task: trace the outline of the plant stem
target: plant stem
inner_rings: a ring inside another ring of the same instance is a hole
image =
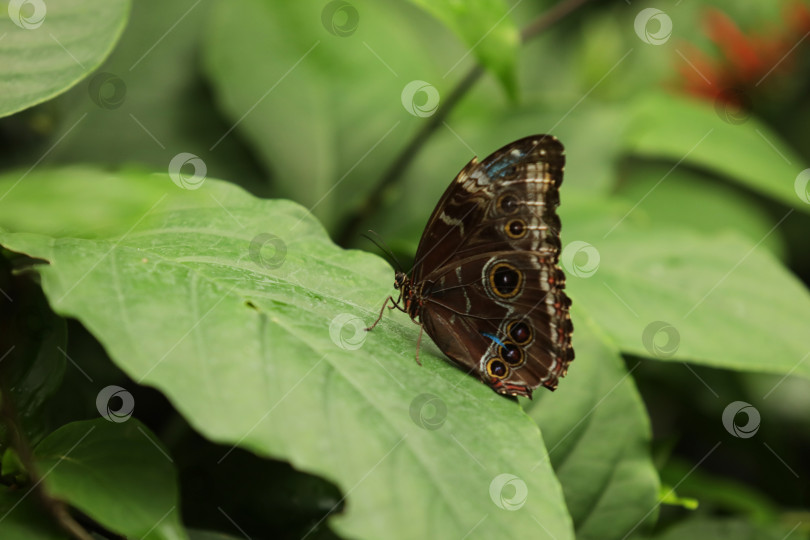
[[[526,26],[521,32],[521,38],[523,43],[527,42],[552,26],[591,0],[565,0],[555,5],[545,13]]]

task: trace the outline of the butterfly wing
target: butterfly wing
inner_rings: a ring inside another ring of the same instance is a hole
[[[480,163],[474,158],[460,172],[440,199],[428,221],[416,253],[413,281],[418,282],[433,270],[481,250],[514,249],[516,234],[509,234],[506,227],[519,213],[528,220],[528,233],[521,245],[538,250],[545,248],[549,256],[557,257],[560,247],[559,241],[560,221],[555,210],[559,203],[559,189],[562,179],[565,160],[563,145],[551,135],[537,135],[516,141],[496,151]]]
[[[571,303],[564,291],[565,278],[561,270],[531,251],[500,251],[485,253],[434,273],[424,282],[422,320],[428,333],[445,353],[459,365],[472,371],[485,382],[501,393],[530,396],[533,389],[540,385],[554,390],[574,356],[571,344],[572,325],[568,311]]]
[[[500,393],[530,396],[533,389],[540,385],[553,389],[574,357],[571,341],[570,301],[564,292],[565,276],[557,265],[560,249],[560,221],[556,213],[564,164],[564,147],[554,138],[545,134],[519,140],[497,151],[480,163],[473,159],[460,173],[445,193],[430,219],[418,249],[414,280],[421,303],[420,319],[428,333],[442,350],[460,366],[473,372]]]

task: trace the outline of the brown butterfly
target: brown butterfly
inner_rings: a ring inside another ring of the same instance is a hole
[[[570,300],[564,292],[565,276],[557,264],[560,251],[560,220],[556,213],[565,160],[563,145],[551,135],[536,135],[518,140],[496,151],[479,163],[475,157],[465,166],[445,192],[430,217],[419,244],[411,277],[400,271],[396,272],[394,286],[400,293],[398,299],[387,298],[378,318],[367,330],[371,330],[381,319],[386,306],[408,313],[455,364],[478,377],[500,394],[528,396],[540,385],[553,390],[575,356],[570,339],[573,329],[569,314]]]

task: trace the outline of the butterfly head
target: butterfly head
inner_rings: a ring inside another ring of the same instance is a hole
[[[396,271],[395,276],[394,289],[400,290],[405,287],[408,281],[408,275],[401,271]]]

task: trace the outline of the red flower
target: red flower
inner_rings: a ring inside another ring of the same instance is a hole
[[[806,40],[810,34],[810,8],[800,3],[789,5],[784,17],[786,24],[783,28],[775,29],[759,34],[743,32],[733,19],[720,10],[708,9],[703,16],[702,25],[706,34],[720,52],[720,58],[716,60],[688,42],[683,45],[684,53],[678,69],[682,77],[683,89],[688,93],[715,101],[733,100],[739,106],[740,95],[747,95],[768,79],[790,71],[800,51],[810,48],[810,39]]]

